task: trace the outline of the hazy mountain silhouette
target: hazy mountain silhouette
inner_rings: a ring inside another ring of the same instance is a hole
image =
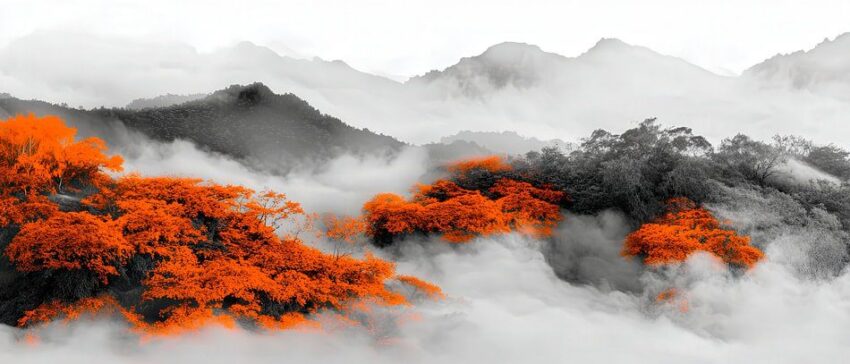
[[[144,43],[83,35],[42,32],[22,38],[0,52],[0,85],[15,96],[87,106],[122,106],[137,98],[169,94],[193,95],[233,84],[245,84],[259,80],[277,93],[293,93],[323,112],[336,116],[354,127],[374,129],[410,143],[425,144],[464,130],[495,131],[512,130],[541,140],[554,138],[575,141],[597,129],[621,131],[643,119],[655,117],[664,122],[690,127],[716,144],[732,129],[765,140],[778,133],[797,134],[823,142],[850,143],[850,127],[844,119],[850,112],[847,87],[847,35],[825,43],[814,50],[772,59],[739,77],[718,75],[680,59],[614,39],[603,39],[583,54],[568,58],[525,43],[501,43],[472,56],[402,83],[356,70],[343,62],[282,56],[266,47],[246,42],[212,52],[202,52],[181,44]],[[183,100],[162,99],[164,105]],[[62,59],[61,64],[48,59]]]
[[[832,40],[826,39],[809,51],[799,51],[788,54],[779,54],[748,69],[744,74],[768,86],[806,90],[819,94],[833,97],[846,101],[850,101],[850,33],[845,33]]]
[[[546,141],[535,138],[524,137],[513,131],[497,132],[477,132],[465,130],[453,135],[441,138],[441,143],[448,144],[461,141],[471,142],[484,148],[500,153],[513,155],[520,154],[524,154],[531,151],[538,151],[547,147],[555,147],[565,150],[569,150],[576,147],[570,143],[557,139],[546,140]]]
[[[419,85],[440,82],[452,82],[465,93],[469,95],[475,95],[490,89],[499,89],[510,86],[518,88],[527,88],[537,85],[548,70],[569,64],[569,59],[558,54],[544,52],[537,46],[523,43],[505,42],[488,48],[485,52],[478,56],[462,58],[458,63],[441,71],[433,70],[421,76],[411,78],[407,83],[411,85]]]

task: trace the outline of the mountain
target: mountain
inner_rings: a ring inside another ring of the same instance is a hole
[[[420,108],[420,118],[431,118],[431,128],[445,130],[445,135],[464,130],[511,130],[541,139],[557,138],[572,141],[597,129],[619,131],[646,118],[657,118],[665,123],[687,126],[717,145],[731,129],[765,140],[776,134],[796,134],[825,143],[850,143],[850,128],[844,120],[850,109],[850,103],[799,89],[784,87],[769,88],[751,77],[732,77],[718,75],[678,58],[661,54],[645,47],[631,45],[616,39],[602,39],[586,52],[574,57],[564,57],[527,44],[503,43],[489,48],[478,56],[464,58],[454,65],[410,80],[405,86],[418,88],[426,101],[414,106]],[[837,74],[846,75],[842,67],[850,67],[850,60],[843,60],[850,52],[844,52],[842,57],[833,57]],[[843,37],[830,43],[831,49],[846,41]],[[837,92],[849,96],[850,92]]]
[[[246,84],[260,80],[273,89],[301,95],[322,110],[328,111],[323,99],[326,92],[377,89],[400,85],[395,81],[355,70],[341,61],[328,61],[318,58],[306,59],[282,56],[267,47],[249,42],[242,42],[210,52],[201,52],[190,46],[179,43],[161,43],[93,36],[86,33],[39,31],[13,41],[0,51],[0,83],[5,91],[20,97],[91,107],[117,107],[126,105],[136,99],[168,94],[192,95],[234,84]]]
[[[411,78],[407,83],[413,85],[422,85],[440,82],[447,82],[451,83],[468,95],[478,95],[489,90],[513,87],[520,89],[532,87],[542,82],[542,78],[551,70],[559,66],[564,66],[569,63],[569,59],[560,55],[544,52],[537,46],[524,43],[506,42],[491,47],[478,56],[463,58],[456,64],[441,71],[433,70],[423,75]]]
[[[297,95],[312,106],[359,128],[375,129],[409,143],[426,144],[465,130],[496,132],[508,130],[541,140],[558,139],[574,142],[600,128],[617,133],[647,118],[656,118],[665,124],[686,126],[717,144],[733,130],[764,140],[776,134],[795,134],[823,143],[850,143],[850,126],[845,119],[850,113],[850,92],[845,92],[847,59],[841,51],[847,42],[846,35],[798,56],[778,58],[769,63],[783,66],[759,66],[742,76],[721,76],[677,58],[612,38],[602,39],[584,53],[572,57],[560,55],[526,43],[502,43],[486,48],[483,52],[401,83],[357,70],[343,62],[281,56],[268,47],[246,42],[212,52],[201,52],[184,44],[143,42],[117,38],[99,38],[86,35],[42,32],[22,38],[0,51],[0,85],[15,96],[90,107],[127,105],[131,100],[165,94],[192,95],[236,84],[245,84],[259,80],[276,93]],[[166,97],[163,106],[176,101]],[[807,61],[814,53],[818,61]]]
[[[11,116],[8,112],[1,107],[0,108],[0,118],[7,118]],[[12,96],[6,93],[0,93],[0,100],[8,99]]]
[[[363,154],[378,151],[394,151],[404,145],[393,138],[354,128],[333,117],[323,114],[303,100],[292,94],[277,95],[260,82],[246,86],[235,85],[213,93],[202,99],[168,107],[134,111],[115,109],[104,112],[109,116],[117,118],[130,128],[141,131],[155,139],[166,141],[177,139],[190,140],[213,151],[257,162],[266,167],[279,167],[295,160],[325,159],[345,153]]]
[[[840,99],[844,101],[850,101],[850,33],[845,33],[832,40],[826,39],[809,51],[799,51],[788,54],[779,54],[746,70],[744,75],[748,77],[759,81],[768,86],[803,90]]]
[[[584,86],[584,80],[604,81],[611,78],[612,73],[624,76],[617,81],[636,81],[651,78],[657,81],[676,77],[682,74],[710,79],[720,77],[675,57],[664,56],[647,48],[629,45],[617,39],[601,39],[597,44],[586,52],[576,57],[568,57],[543,51],[540,47],[524,43],[506,42],[492,46],[478,56],[463,58],[457,63],[441,71],[433,70],[421,76],[411,78],[407,83],[413,85],[429,85],[440,84],[444,87],[456,87],[468,96],[484,96],[488,93],[510,88],[525,90],[535,87],[560,87],[566,89],[574,89]]]
[[[74,109],[39,101],[24,101],[16,99],[0,100],[0,107],[12,113],[56,114],[68,120],[71,125],[78,128],[82,136],[96,135],[104,138],[112,145],[128,142],[123,129],[139,132],[154,140],[169,142],[179,139],[192,141],[202,148],[242,160],[255,167],[283,171],[299,163],[324,160],[346,153],[360,154],[377,153],[392,153],[405,145],[394,138],[354,128],[333,117],[323,114],[303,100],[292,94],[275,95],[265,84],[255,83],[246,86],[236,85],[215,92],[201,99],[165,107],[146,108],[141,110],[115,108],[86,110]]]
[[[173,94],[168,94],[150,98],[142,98],[136,99],[127,104],[126,108],[136,110],[148,108],[153,108],[164,107],[181,104],[186,102],[198,100],[208,96],[207,94],[176,95]]]
[[[480,146],[488,150],[504,154],[513,155],[524,154],[531,151],[538,151],[547,147],[553,147],[568,151],[575,147],[571,144],[559,139],[543,140],[531,137],[531,138],[524,137],[513,131],[495,132],[476,132],[465,130],[450,136],[441,138],[441,143],[448,144],[461,141],[470,142]]]
[[[500,153],[486,148],[476,143],[463,140],[456,140],[451,142],[430,143],[422,146],[428,154],[428,159],[432,165],[437,166],[443,165],[460,160],[479,157],[489,156]]]

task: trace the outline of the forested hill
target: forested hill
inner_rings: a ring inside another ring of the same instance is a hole
[[[115,108],[108,109],[80,110],[38,101],[25,101],[13,98],[0,100],[0,107],[11,114],[21,113],[52,114],[63,117],[84,136],[95,135],[106,139],[113,147],[122,142],[120,130],[122,125],[142,133],[155,140],[170,141],[177,139],[189,140],[206,149],[247,161],[256,166],[282,170],[300,162],[321,160],[345,153],[390,153],[400,148],[405,144],[391,137],[351,127],[338,119],[324,114],[293,94],[277,95],[260,82],[246,86],[236,85],[215,92],[204,98],[172,106],[135,110]]]

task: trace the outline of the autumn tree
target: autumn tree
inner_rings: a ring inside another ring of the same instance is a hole
[[[550,236],[552,228],[560,221],[560,205],[566,198],[564,193],[545,186],[538,187],[526,182],[504,177],[501,173],[508,173],[513,169],[498,156],[458,162],[449,166],[448,170],[453,172],[452,180],[442,179],[428,185],[418,185],[409,201],[395,194],[379,194],[365,204],[363,208],[368,225],[367,233],[377,245],[388,245],[397,237],[415,233],[438,234],[445,240],[456,243],[465,242],[475,237],[516,231],[538,237]]]
[[[108,283],[108,277],[119,274],[116,267],[126,262],[135,251],[116,227],[114,222],[83,212],[58,212],[49,218],[24,225],[6,249],[6,254],[18,269],[25,271],[56,270],[73,270],[84,269],[95,273],[104,283]]]
[[[19,116],[0,122],[0,228],[13,224],[19,225],[25,222],[48,217],[59,210],[59,206],[47,200],[53,194],[76,190],[86,185],[97,186],[110,178],[102,170],[121,171],[121,157],[105,155],[105,144],[101,139],[91,138],[80,141],[73,140],[77,130],[65,126],[59,118],[49,116],[40,118],[33,115]]]
[[[326,214],[322,216],[322,222],[324,226],[325,237],[333,243],[334,248],[333,255],[336,257],[344,256],[349,254],[348,250],[360,241],[367,229],[367,223],[362,217],[340,216],[333,214]]]
[[[121,171],[122,159],[117,156],[107,156],[105,142],[96,138],[90,138],[75,142],[76,130],[65,126],[61,119],[51,116],[38,118],[31,114],[27,116],[17,116],[0,123],[0,159],[3,170],[0,174],[0,183],[4,194],[19,194],[23,196],[61,191],[69,186],[84,181],[91,183],[102,181],[106,177],[99,172],[105,170]]]
[[[751,246],[749,237],[737,235],[734,230],[723,228],[718,220],[708,211],[689,200],[682,198],[668,200],[666,213],[654,220],[641,226],[638,230],[628,235],[622,253],[626,256],[640,257],[647,265],[659,265],[682,262],[695,252],[700,251],[711,253],[732,266],[750,268],[763,258],[763,254],[758,248]]]

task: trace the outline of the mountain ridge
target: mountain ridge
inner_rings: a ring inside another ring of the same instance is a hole
[[[338,119],[323,113],[292,93],[278,95],[261,82],[247,85],[234,85],[214,92],[203,98],[175,105],[137,110],[122,108],[103,108],[88,110],[74,109],[39,101],[26,101],[13,98],[0,100],[0,107],[12,113],[56,114],[66,119],[73,126],[81,130],[81,136],[100,136],[113,145],[127,142],[118,129],[124,128],[141,133],[154,140],[165,142],[188,140],[205,149],[245,161],[252,166],[280,172],[292,167],[294,163],[326,160],[342,154],[394,153],[406,144],[391,137],[352,127]]]

